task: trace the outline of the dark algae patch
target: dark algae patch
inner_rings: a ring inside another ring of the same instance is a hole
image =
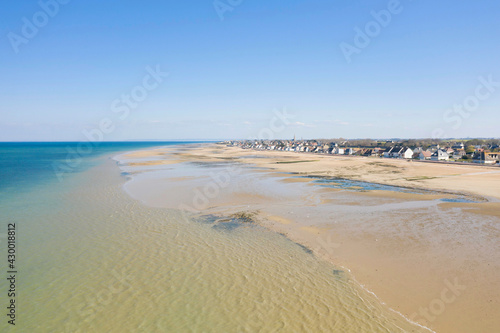
[[[342,270],[334,269],[333,272],[334,275],[340,277],[338,276],[342,276],[344,272]]]
[[[299,246],[303,251],[309,254],[313,254],[313,251],[307,247],[299,243],[295,242],[295,244]]]
[[[196,221],[207,224],[211,224],[214,229],[229,231],[235,230],[237,228],[256,224],[255,221],[256,212],[247,212],[243,211],[232,214],[228,216],[222,216],[211,214],[204,215],[197,217]]]
[[[332,177],[306,176],[306,178],[314,179],[313,183],[320,186],[354,191],[366,191],[377,190],[419,194],[428,193],[427,191],[419,190],[417,189],[398,186],[387,185],[367,182],[355,180],[344,178]]]
[[[280,161],[275,163],[278,164],[291,164],[298,163],[315,162],[319,160],[297,160],[295,161]]]

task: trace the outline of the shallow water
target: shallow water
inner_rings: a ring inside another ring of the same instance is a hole
[[[342,178],[336,178],[304,177],[307,178],[314,179],[313,183],[317,184],[324,187],[356,191],[367,191],[378,190],[398,192],[407,193],[416,193],[420,194],[427,193],[433,193],[430,191],[425,191],[414,189],[396,186],[380,184],[373,183]]]
[[[189,216],[176,210],[146,207],[126,195],[122,188],[125,179],[113,160],[103,159],[95,167],[73,175],[64,182],[47,184],[1,201],[2,225],[14,221],[18,225],[19,273],[19,301],[17,325],[13,331],[26,332],[266,332],[388,332],[411,331],[416,328],[392,312],[363,290],[341,269],[318,259],[302,247],[282,236],[256,225],[233,222],[232,227],[214,227],[221,224],[207,217]],[[0,322],[0,331],[6,331],[8,326],[5,319]],[[6,281],[1,279],[0,288],[5,291]],[[0,243],[0,251],[5,254],[5,243]]]

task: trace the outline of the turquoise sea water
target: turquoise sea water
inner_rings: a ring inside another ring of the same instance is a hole
[[[0,142],[0,193],[7,195],[28,190],[36,185],[56,181],[63,181],[69,174],[83,171],[99,162],[97,157],[115,152],[134,150],[157,146],[163,146],[186,143],[184,142],[102,142],[95,145],[89,143],[67,142]]]

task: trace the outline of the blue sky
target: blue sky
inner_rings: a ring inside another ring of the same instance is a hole
[[[262,138],[296,138],[483,137],[500,137],[500,57],[500,1],[350,0],[297,0],[277,1],[261,0],[125,1],[27,0],[5,2],[0,13],[0,141],[23,140],[47,141],[86,140],[85,133],[97,133],[104,119],[106,131],[102,133],[102,140],[142,140]],[[118,106],[124,107],[122,96],[137,96],[126,112],[117,112]],[[149,75],[148,69],[169,73],[156,83]],[[292,116],[283,120],[275,115],[284,110]],[[346,57],[344,51],[347,44],[355,52]],[[383,18],[376,21],[373,11]]]

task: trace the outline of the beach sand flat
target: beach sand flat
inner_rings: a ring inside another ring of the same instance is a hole
[[[389,159],[354,157],[325,156],[302,153],[245,150],[238,148],[212,144],[196,146],[185,151],[178,148],[161,150],[163,159],[177,161],[176,166],[187,165],[203,169],[204,178],[191,177],[186,167],[178,168],[172,176],[176,182],[158,181],[150,172],[138,176],[126,185],[127,191],[134,197],[154,206],[186,209],[201,213],[228,214],[243,211],[257,212],[256,220],[263,225],[284,235],[309,249],[318,256],[349,270],[352,277],[395,311],[437,332],[494,332],[500,324],[500,169],[493,167],[411,162]],[[363,183],[355,183],[340,189],[334,178],[338,178],[401,187],[394,190],[387,189],[363,190]],[[321,183],[317,177],[332,178],[331,183]],[[159,151],[153,151],[149,157],[157,160]],[[131,169],[140,170],[141,165],[131,165]],[[148,158],[148,154],[142,151],[140,158]]]

